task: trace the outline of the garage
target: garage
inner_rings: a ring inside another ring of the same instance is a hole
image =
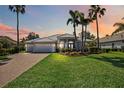
[[[56,41],[52,40],[48,38],[39,38],[41,39],[36,39],[29,41],[26,42],[26,50],[27,52],[38,53],[43,53],[52,52],[56,52]]]
[[[55,48],[54,44],[50,43],[52,44],[34,44],[33,49],[32,51],[34,52],[38,52],[36,53],[41,52],[55,52]]]

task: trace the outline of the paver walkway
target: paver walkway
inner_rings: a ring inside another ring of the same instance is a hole
[[[37,54],[25,53],[18,53],[20,54],[15,54],[8,57],[12,58],[11,60],[7,61],[9,63],[2,65],[0,65],[0,87],[2,87],[8,83],[9,82],[13,80],[24,72],[30,68],[34,65],[38,63],[39,61],[43,59],[49,55],[48,53]]]

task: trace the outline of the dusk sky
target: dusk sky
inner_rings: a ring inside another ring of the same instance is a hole
[[[66,24],[66,23],[69,17],[70,17],[69,12],[69,10],[78,10],[82,12],[87,16],[88,12],[88,8],[89,10],[90,6],[83,5],[79,6],[80,5],[59,6],[61,5],[56,6],[52,5],[46,6],[41,5],[41,6],[36,5],[34,6],[26,6],[26,12],[24,15],[20,14],[20,38],[27,36],[29,32],[34,32],[40,35],[40,37],[49,36],[49,35],[67,33],[73,33],[73,27],[70,23],[68,27]],[[99,23],[100,37],[104,37],[106,34],[110,34],[109,35],[114,31],[115,27],[113,27],[113,25],[116,21],[117,22],[121,21],[121,18],[124,17],[124,11],[123,13],[124,7],[124,6],[111,6],[113,5],[107,6],[102,6],[104,5],[100,6],[103,7],[107,9],[105,16],[103,16],[100,20],[99,18]],[[11,12],[8,8],[8,6],[2,6],[1,4],[0,9],[0,36],[9,36],[14,39],[16,40],[16,14]],[[95,22],[88,26],[88,31],[96,35],[96,27]],[[78,27],[77,28],[77,34],[82,31],[80,26]]]

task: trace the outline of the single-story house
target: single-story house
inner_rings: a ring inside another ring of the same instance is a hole
[[[73,49],[74,47],[74,43],[75,39],[74,35],[66,33],[64,34],[60,34],[52,35],[47,37],[39,38],[27,41],[25,47],[26,45],[26,51],[29,52],[35,52],[33,53],[38,52],[56,52],[56,49],[67,48]],[[82,38],[78,37],[77,47],[79,47],[77,48],[81,47],[81,39]],[[86,39],[87,42],[90,41],[92,40]]]
[[[115,48],[120,49],[124,47],[124,32],[119,33],[114,35],[104,37],[100,39],[100,47],[103,48],[113,48],[111,49]]]

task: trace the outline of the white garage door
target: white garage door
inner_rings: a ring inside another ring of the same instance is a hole
[[[37,53],[36,52],[38,53],[43,52],[55,52],[55,44],[35,44],[33,47],[33,52]]]

